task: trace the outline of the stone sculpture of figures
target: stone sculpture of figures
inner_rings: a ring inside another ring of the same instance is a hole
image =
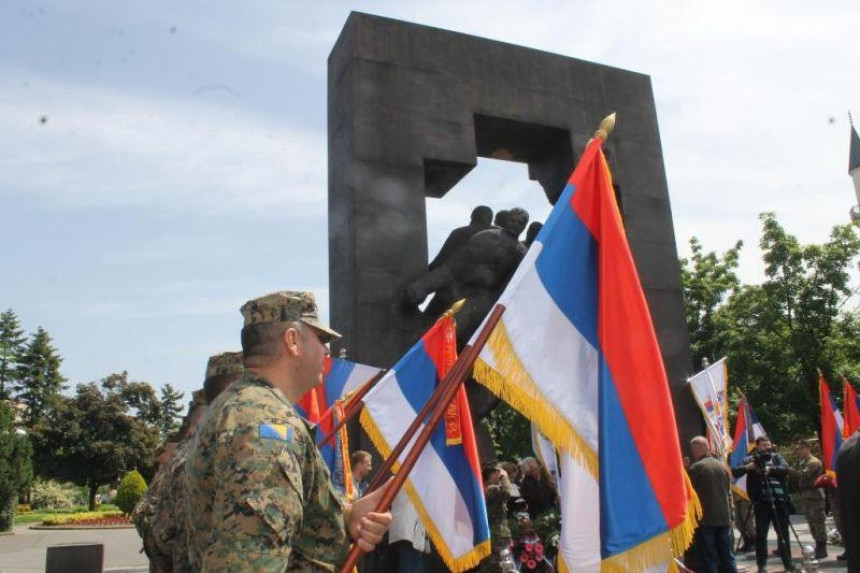
[[[500,226],[475,233],[468,241],[441,264],[407,286],[405,290],[405,303],[417,306],[430,294],[436,294],[425,311],[426,316],[435,320],[457,300],[465,298],[469,301],[457,317],[458,329],[458,340],[462,343],[466,342],[492,307],[525,254],[527,248],[519,241],[519,237],[526,228],[529,216],[521,207],[497,213],[496,223]]]
[[[472,211],[470,224],[453,230],[449,235],[436,257],[430,263],[428,267],[430,271],[434,270],[447,260],[474,235],[481,231],[492,228],[493,213],[492,208],[482,205],[477,207]]]

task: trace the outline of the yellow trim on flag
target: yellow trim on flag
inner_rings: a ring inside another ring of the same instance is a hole
[[[668,571],[677,571],[677,566],[674,561],[673,557],[681,557],[692,542],[695,531],[702,516],[702,508],[700,502],[687,474],[684,472],[688,498],[686,514],[680,524],[665,533],[659,534],[627,551],[613,556],[601,562],[601,571],[610,573],[641,570],[668,562]]]
[[[544,395],[534,382],[517,355],[508,335],[502,318],[490,336],[486,346],[491,352],[496,366],[493,367],[479,357],[475,363],[473,375],[476,380],[531,421],[535,423],[543,434],[554,444],[570,455],[596,479],[598,478],[598,455],[585,440]]]
[[[404,483],[404,489],[420,517],[431,540],[445,564],[451,571],[460,572],[477,567],[480,562],[491,554],[491,539],[484,541],[462,556],[455,558],[446,544],[442,535],[431,518],[418,493],[414,488],[409,478]],[[391,455],[392,449],[387,442],[375,422],[367,407],[364,407],[361,412],[359,417],[361,425],[368,435],[375,448],[382,454],[383,458],[387,458]],[[400,462],[395,460],[392,466],[393,473],[397,473],[400,468]]]

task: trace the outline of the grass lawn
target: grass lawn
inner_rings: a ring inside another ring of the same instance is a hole
[[[80,505],[67,508],[47,510],[36,510],[29,513],[16,514],[14,521],[14,525],[25,525],[29,524],[40,523],[47,517],[52,515],[71,514],[89,511],[87,505]],[[103,503],[97,507],[97,511],[111,511],[118,510],[117,506],[112,504]]]

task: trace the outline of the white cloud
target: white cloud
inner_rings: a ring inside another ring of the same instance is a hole
[[[316,216],[326,212],[326,139],[324,131],[286,127],[240,107],[224,107],[203,101],[183,101],[114,92],[90,85],[60,82],[7,68],[0,68],[5,86],[0,107],[0,194],[16,194],[52,207],[150,207],[176,212],[247,212],[255,215]]]

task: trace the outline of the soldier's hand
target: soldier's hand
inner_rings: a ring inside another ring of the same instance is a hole
[[[349,510],[345,512],[345,519],[349,535],[364,552],[372,551],[389,529],[392,518],[391,512],[377,513],[374,510],[391,483],[391,478],[387,483],[375,491],[355,501]]]

